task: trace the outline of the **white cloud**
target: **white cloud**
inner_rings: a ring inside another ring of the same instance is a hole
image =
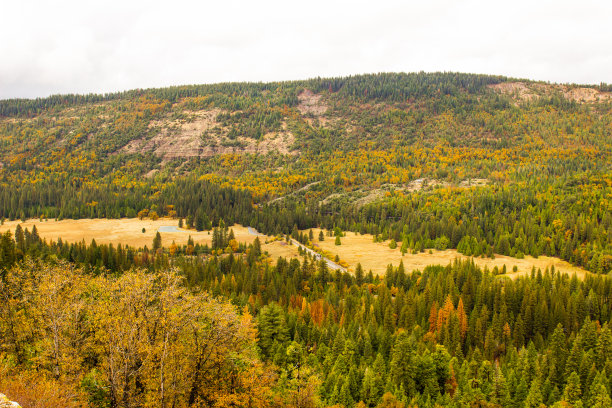
[[[227,81],[270,81],[388,71],[457,71],[497,74],[551,81],[585,83],[612,82],[612,24],[612,4],[604,1],[525,1],[501,2],[492,0],[372,1],[320,1],[297,2],[272,0],[252,1],[108,1],[100,2],[64,0],[54,2],[26,0],[15,2],[0,0],[0,98],[44,96],[55,93],[107,92],[133,88]]]

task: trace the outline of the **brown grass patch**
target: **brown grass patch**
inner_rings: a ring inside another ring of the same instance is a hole
[[[297,246],[289,244],[284,241],[277,240],[266,244],[262,239],[262,251],[267,252],[272,260],[275,261],[278,257],[289,258],[300,258]],[[264,237],[260,237],[260,241],[261,239]]]
[[[88,244],[94,239],[99,244],[127,245],[138,248],[146,246],[151,247],[153,239],[160,226],[178,226],[178,220],[165,218],[154,220],[129,219],[89,219],[57,221],[53,220],[43,221],[32,219],[25,222],[15,221],[8,221],[0,227],[0,233],[10,230],[13,234],[17,223],[31,231],[35,224],[39,235],[48,241],[56,241],[60,238],[65,242],[79,242],[83,240]],[[342,245],[336,247],[333,237],[326,237],[321,243],[317,239],[320,229],[313,229],[315,245],[332,254],[332,259],[336,255],[348,264],[349,270],[354,271],[359,262],[366,271],[372,270],[374,274],[383,275],[389,263],[397,267],[402,260],[406,271],[422,270],[429,265],[446,265],[457,259],[470,259],[453,249],[442,251],[435,250],[414,254],[401,255],[399,248],[391,249],[388,242],[374,244],[372,235],[349,232],[341,239]],[[589,272],[557,258],[542,256],[535,258],[527,255],[523,260],[501,255],[496,255],[495,259],[485,258],[472,258],[479,267],[492,269],[496,266],[501,269],[506,265],[508,276],[513,278],[531,272],[532,266],[543,271],[553,266],[562,273],[575,274],[581,279]],[[185,245],[190,235],[196,243],[212,246],[212,232],[182,229],[177,232],[160,232],[163,246],[168,247],[173,241],[178,245]],[[262,251],[266,251],[274,261],[277,257],[300,258],[297,247],[264,235],[260,237]],[[256,236],[250,234],[246,227],[236,224],[231,227],[237,240],[249,244],[255,240]],[[518,272],[512,272],[515,265]]]
[[[0,227],[0,233],[10,229],[13,234],[17,224],[21,224],[22,228],[28,228],[30,232],[35,224],[41,238],[56,241],[60,238],[65,242],[79,242],[84,240],[88,245],[94,238],[98,244],[128,245],[135,247],[150,247],[158,229],[163,226],[178,226],[178,219],[162,218],[154,221],[147,219],[141,220],[137,218],[123,219],[87,219],[54,221],[56,220],[40,221],[36,219],[28,220],[23,223],[19,221],[9,221]],[[212,234],[208,231],[201,231],[182,229],[177,232],[160,232],[163,246],[169,246],[174,240],[177,245],[186,245],[190,235],[195,243],[212,245]],[[256,237],[248,233],[247,228],[240,225],[233,225],[232,228],[237,240],[241,242],[252,243]],[[146,232],[141,232],[144,227]]]
[[[352,232],[346,232],[346,236],[341,238],[341,246],[335,246],[333,237],[325,237],[325,241],[319,242],[317,238],[320,230],[313,229],[315,239],[314,243],[324,250],[338,256],[348,264],[350,270],[354,271],[359,262],[366,271],[372,270],[374,274],[383,275],[386,271],[386,267],[390,264],[397,267],[402,260],[407,273],[417,269],[422,270],[429,265],[447,265],[457,259],[468,259],[472,258],[463,255],[452,249],[441,251],[435,250],[414,254],[407,253],[403,257],[400,251],[400,242],[396,249],[389,248],[389,241],[382,243],[374,243],[372,235],[366,234],[362,235]],[[523,259],[519,259],[501,255],[496,255],[495,259],[487,258],[473,258],[475,263],[482,268],[486,266],[491,270],[496,266],[501,270],[505,264],[510,278],[531,272],[532,267],[539,268],[543,271],[548,267],[554,266],[557,271],[570,274],[576,273],[580,279],[584,277],[587,271],[556,258],[542,256],[538,258],[527,256]],[[513,266],[517,266],[517,272],[512,273]]]
[[[0,234],[9,230],[14,234],[15,229],[18,224],[31,231],[35,224],[41,238],[56,241],[60,238],[65,242],[80,242],[84,240],[89,245],[94,238],[98,244],[127,245],[138,248],[146,246],[150,247],[159,227],[166,226],[178,226],[178,220],[166,218],[155,220],[133,218],[125,219],[95,219],[65,220],[57,221],[53,220],[43,221],[32,219],[25,222],[17,221],[8,221],[0,227]],[[182,229],[177,232],[160,232],[163,246],[168,247],[173,241],[180,246],[186,244],[190,235],[196,244],[212,246],[212,231],[199,231]],[[262,251],[268,252],[270,256],[274,260],[279,257],[295,258],[299,256],[297,247],[264,235],[260,237]],[[249,233],[247,228],[238,224],[231,227],[237,240],[250,245],[257,237]],[[141,232],[144,227],[146,232]]]

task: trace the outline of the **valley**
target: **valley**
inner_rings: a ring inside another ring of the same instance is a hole
[[[344,77],[258,83],[238,82],[128,90],[109,94],[55,95],[44,98],[0,100],[0,392],[27,408],[158,408],[439,408],[610,408],[612,399],[612,85],[559,84],[500,76],[448,72],[367,74]]]
[[[317,253],[328,253],[331,261],[337,256],[345,263],[352,274],[359,263],[366,272],[371,270],[375,275],[384,276],[390,264],[396,269],[402,261],[405,271],[421,270],[430,265],[447,265],[458,260],[471,260],[481,268],[488,268],[491,272],[496,266],[500,272],[505,265],[507,273],[503,275],[514,278],[530,273],[532,269],[544,271],[553,267],[557,272],[570,275],[576,274],[582,280],[589,271],[574,266],[558,258],[543,256],[536,258],[529,256],[522,259],[496,254],[494,259],[485,257],[467,257],[454,249],[438,250],[434,249],[421,252],[401,254],[400,248],[391,249],[388,242],[373,242],[373,235],[348,232],[341,239],[342,245],[335,245],[333,237],[327,236],[329,231],[316,228],[312,230],[316,238],[322,231],[326,237],[325,241],[314,240],[310,246]],[[160,234],[163,246],[167,248],[173,243],[180,246],[186,245],[190,237],[196,244],[212,246],[211,230],[197,231],[192,229],[178,228],[178,220],[172,219],[143,220],[136,219],[116,219],[46,220],[8,221],[0,226],[0,234],[9,231],[14,235],[16,226],[31,230],[35,225],[40,237],[48,241],[56,241],[60,239],[65,242],[78,243],[83,241],[88,245],[93,239],[98,244],[108,244],[128,246],[136,248],[150,247],[157,232],[161,229]],[[297,249],[299,243],[295,241],[289,245],[282,237],[275,237],[259,234],[262,251],[267,253],[272,262],[279,257],[302,259]],[[252,244],[256,236],[254,231],[235,223],[229,227],[233,232],[237,241],[246,244]],[[169,226],[177,231],[162,231]],[[306,235],[310,230],[304,230]]]

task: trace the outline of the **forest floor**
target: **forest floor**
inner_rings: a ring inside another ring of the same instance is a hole
[[[138,248],[146,246],[151,247],[153,239],[160,227],[178,226],[178,219],[161,218],[156,220],[132,218],[128,219],[114,219],[48,220],[6,221],[0,228],[0,233],[10,230],[14,234],[15,227],[19,224],[31,231],[35,224],[41,238],[56,241],[60,238],[65,242],[79,242],[83,240],[88,244],[94,239],[99,244],[127,245]],[[458,258],[465,259],[469,258],[452,249],[442,251],[434,250],[414,254],[408,253],[402,256],[399,243],[396,249],[389,248],[389,241],[374,243],[372,235],[346,232],[346,236],[341,238],[341,246],[335,246],[333,237],[326,236],[324,241],[318,241],[319,229],[313,229],[315,249],[317,247],[332,254],[332,259],[336,255],[349,266],[349,271],[354,271],[359,262],[367,273],[370,269],[374,274],[384,275],[388,264],[397,267],[402,260],[407,272],[417,269],[422,270],[429,265],[446,265]],[[530,272],[533,267],[544,270],[553,266],[558,271],[570,274],[576,273],[579,278],[583,278],[589,272],[557,258],[542,256],[535,258],[526,255],[524,260],[501,255],[496,255],[494,259],[488,258],[473,258],[475,263],[481,267],[487,266],[491,270],[496,266],[500,269],[505,265],[508,272],[506,276],[513,278]],[[190,235],[195,243],[212,245],[212,231],[198,231],[186,229],[177,229],[176,231],[166,232],[160,231],[163,246],[168,247],[173,242],[180,246],[186,244]],[[263,251],[267,252],[274,261],[277,257],[299,258],[298,247],[265,235],[260,237]],[[231,227],[237,240],[249,244],[257,238],[246,227],[236,224]],[[514,265],[518,271],[513,272]]]
[[[340,260],[348,264],[350,270],[354,271],[357,264],[360,262],[366,274],[370,269],[375,274],[384,275],[388,264],[397,267],[402,260],[407,272],[417,269],[422,270],[427,266],[436,264],[447,265],[457,259],[466,259],[470,258],[452,249],[442,251],[436,250],[426,251],[416,254],[406,253],[403,257],[400,251],[401,243],[394,249],[389,248],[389,241],[377,243],[373,242],[373,236],[368,234],[363,235],[352,232],[345,232],[346,236],[341,238],[341,245],[336,247],[334,237],[325,236],[325,240],[321,242],[317,239],[320,229],[313,229],[315,240],[314,244],[326,251],[339,256]],[[539,268],[543,271],[548,267],[554,266],[556,270],[570,274],[576,273],[579,278],[584,278],[587,271],[557,258],[542,256],[535,258],[527,256],[523,259],[500,255],[496,255],[494,259],[488,258],[473,258],[475,263],[483,268],[487,266],[491,270],[496,266],[501,270],[505,263],[508,276],[513,278],[530,272],[532,267]],[[517,271],[513,272],[513,266],[517,266]]]

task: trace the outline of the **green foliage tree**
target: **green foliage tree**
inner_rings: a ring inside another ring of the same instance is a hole
[[[154,251],[161,249],[162,245],[162,241],[161,234],[158,232],[157,232],[153,241],[152,247]]]

